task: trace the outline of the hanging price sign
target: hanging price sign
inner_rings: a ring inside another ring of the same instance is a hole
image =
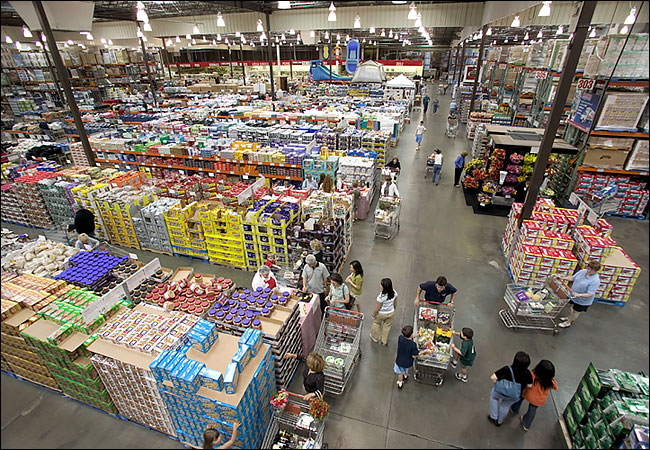
[[[537,71],[535,74],[535,79],[546,79],[548,74],[548,72],[544,71]]]
[[[513,67],[513,71],[514,73],[518,73],[522,72],[522,66],[515,66]]]
[[[499,69],[506,69],[506,64],[504,63],[500,63],[498,66]]]
[[[583,78],[578,81],[577,85],[577,89],[581,89],[590,90],[594,88],[596,80],[592,79],[587,79]]]

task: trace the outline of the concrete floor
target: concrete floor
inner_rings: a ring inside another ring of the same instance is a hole
[[[643,270],[628,305],[621,307],[596,304],[570,328],[555,336],[544,332],[508,330],[501,322],[497,311],[505,306],[502,295],[509,280],[499,246],[507,219],[475,214],[465,205],[462,190],[453,186],[453,161],[461,151],[470,149],[462,127],[455,141],[443,135],[450,95],[440,97],[440,113],[425,117],[427,129],[421,151],[414,151],[414,131],[420,116],[416,113],[391,154],[400,157],[403,170],[398,185],[403,198],[400,233],[391,242],[374,238],[372,218],[354,225],[354,243],[349,259],[361,260],[366,275],[361,305],[367,317],[361,342],[363,356],[342,397],[326,397],[331,407],[325,430],[325,442],[332,448],[564,448],[557,419],[570,399],[590,360],[597,367],[649,372],[648,361],[648,222],[612,218],[614,237]],[[156,432],[116,419],[34,386],[2,375],[2,448],[180,448],[180,444]],[[392,370],[400,327],[413,322],[413,299],[419,283],[433,279],[442,274],[458,288],[456,328],[468,326],[474,329],[477,357],[466,384],[456,381],[451,368],[443,385],[438,388],[409,380],[402,391],[397,391]],[[555,363],[560,390],[552,393],[546,405],[539,410],[530,432],[522,432],[517,419],[510,416],[500,429],[487,421],[492,372],[510,362],[517,350],[528,351],[534,366],[542,357]],[[371,311],[381,278],[391,277],[399,296],[388,348],[370,342]],[[192,265],[198,272],[217,273],[244,285],[250,282],[251,274],[184,259],[163,256],[160,263],[167,267]],[[425,156],[438,146],[445,155],[441,185],[437,186],[424,177]],[[302,376],[296,375],[291,391],[302,393]],[[145,263],[154,255],[137,252]]]

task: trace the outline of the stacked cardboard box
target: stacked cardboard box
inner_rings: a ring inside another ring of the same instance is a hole
[[[132,216],[133,225],[139,242],[142,247],[146,249],[152,249],[172,254],[172,246],[164,215],[168,210],[179,203],[180,199],[166,198],[159,198],[159,199],[140,209],[139,217]]]
[[[42,197],[52,218],[57,225],[67,225],[74,222],[74,214],[71,190],[80,183],[59,180],[51,178],[43,180],[38,182]]]
[[[215,428],[223,434],[225,439],[230,439],[233,423],[236,419],[240,423],[237,440],[234,445],[238,448],[257,448],[271,417],[269,402],[275,386],[272,354],[268,345],[262,343],[261,331],[249,330],[239,338],[223,334],[218,335],[214,324],[202,320],[190,331],[188,343],[179,350],[162,352],[150,365],[151,371],[158,384],[159,391],[176,428],[176,434],[182,443],[196,447],[201,446],[203,433],[207,427]]]
[[[205,237],[208,256],[211,262],[226,265],[242,268],[246,268],[246,261],[242,223],[245,209],[236,207],[227,208],[223,207],[215,207],[202,214],[201,220]]]
[[[20,200],[20,196],[16,193],[15,184],[13,183],[9,183],[5,184],[2,184],[1,198],[2,204],[2,208],[0,208],[1,220],[3,221],[29,225],[29,220],[22,207]]]
[[[28,225],[44,228],[50,228],[55,225],[48,211],[39,186],[39,181],[50,178],[56,177],[56,174],[52,172],[44,172],[40,171],[30,175],[24,175],[15,179],[14,188],[22,209],[28,217]]]
[[[181,202],[168,209],[164,214],[172,246],[173,252],[182,255],[192,256],[207,259],[207,249],[201,220],[198,215],[199,211],[204,211],[208,206],[202,203],[192,202],[186,206]]]

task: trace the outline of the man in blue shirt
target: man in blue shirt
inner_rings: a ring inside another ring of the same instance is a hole
[[[302,184],[302,189],[310,189],[310,188],[315,190],[318,189],[318,183],[312,178],[311,174],[307,174],[305,179]]]
[[[453,303],[457,293],[457,289],[449,283],[447,281],[446,277],[442,276],[439,276],[436,281],[430,281],[420,284],[418,287],[416,298],[414,303],[415,307],[419,306],[421,293],[425,293],[424,303],[444,303],[447,296],[451,295],[449,302]]]
[[[601,266],[598,261],[592,260],[587,265],[586,269],[579,270],[572,276],[560,276],[559,278],[564,280],[573,282],[571,289],[572,299],[568,302],[573,306],[569,314],[558,326],[564,328],[569,327],[578,317],[580,313],[586,311],[593,302],[597,291],[600,285],[599,277],[597,272],[600,270]]]

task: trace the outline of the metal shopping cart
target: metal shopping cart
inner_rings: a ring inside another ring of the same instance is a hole
[[[458,119],[456,118],[448,118],[446,128],[446,136],[451,138],[455,138],[457,136],[458,124]]]
[[[452,356],[451,342],[455,311],[454,303],[429,303],[420,301],[420,305],[415,309],[413,326],[415,339],[419,348],[431,348],[432,353],[418,357],[414,362],[414,379],[419,382],[439,386],[443,383],[445,374]]]
[[[427,157],[427,159],[424,172],[424,177],[427,178],[427,177],[432,175],[433,174],[434,162],[434,155],[433,153]]]
[[[325,359],[326,365],[324,370],[325,378],[325,392],[335,395],[342,394],[349,379],[361,356],[360,340],[363,322],[363,313],[331,307],[326,307],[314,350],[320,354]]]
[[[401,198],[396,196],[384,196],[382,195],[379,200],[375,212],[375,236],[386,239],[391,239],[399,232],[399,218],[401,206]]]
[[[310,406],[303,396],[288,392],[288,400],[286,406],[282,409],[274,409],[272,417],[260,447],[263,449],[269,449],[276,448],[273,446],[280,443],[284,446],[278,448],[298,449],[301,448],[322,448],[325,422],[324,420],[317,421],[309,414]]]
[[[506,327],[514,329],[529,329],[545,331],[552,331],[554,336],[560,333],[556,321],[557,317],[571,299],[570,291],[566,284],[555,275],[551,275],[537,292],[541,298],[533,297],[533,290],[527,287],[516,284],[508,284],[504,295],[504,299],[508,307],[499,311],[499,315]]]

